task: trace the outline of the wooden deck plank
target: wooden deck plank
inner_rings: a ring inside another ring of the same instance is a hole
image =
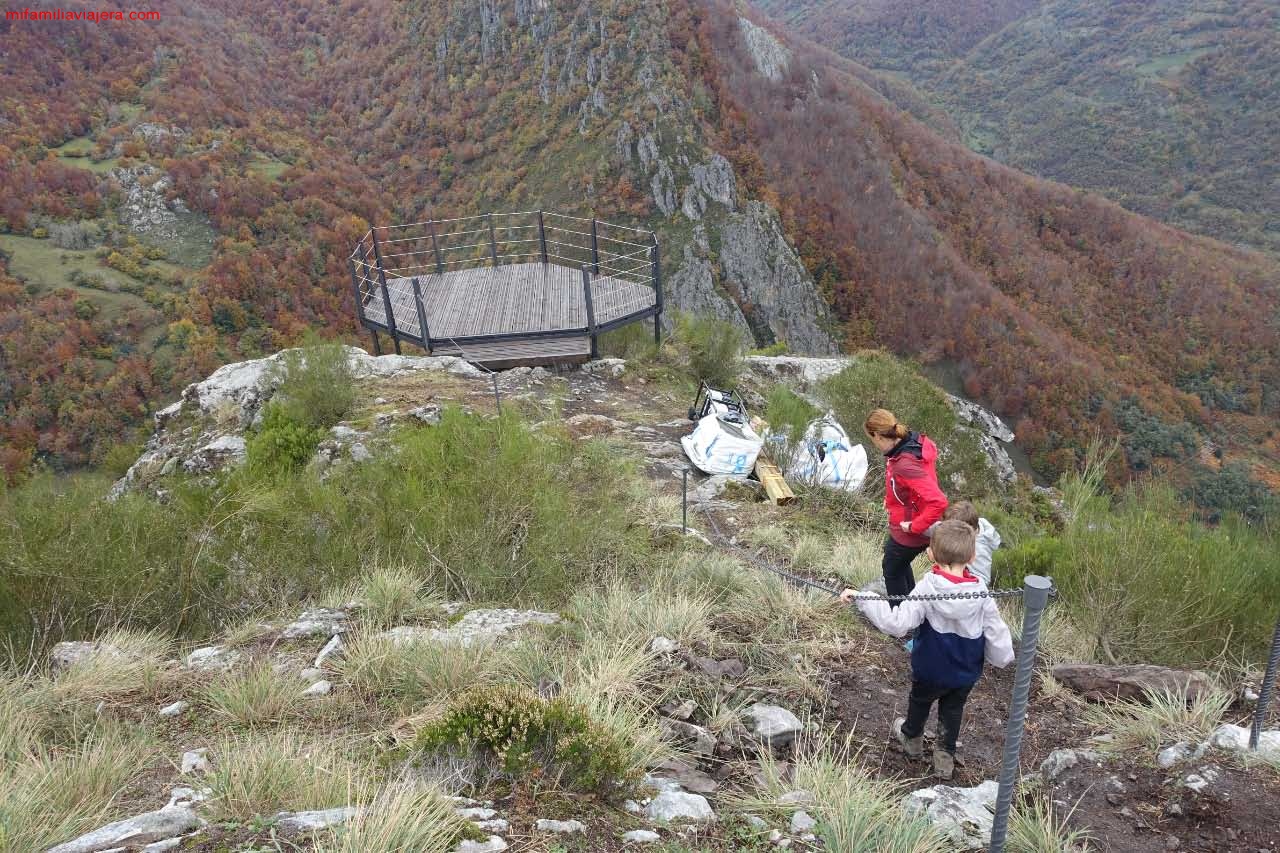
[[[433,351],[445,354],[453,350],[444,339],[501,334],[505,335],[584,328],[587,324],[581,270],[567,265],[534,261],[493,267],[485,266],[418,276],[428,325],[433,340],[439,341]],[[474,359],[501,363],[503,352],[531,364],[585,358],[590,348],[586,337],[562,339],[527,339],[465,347],[470,358],[475,347],[484,347]],[[592,278],[593,309],[597,326],[655,306],[653,289],[628,280],[602,276]],[[405,335],[420,335],[410,278],[387,279],[387,287],[398,329]],[[370,321],[386,324],[380,289],[363,310]]]

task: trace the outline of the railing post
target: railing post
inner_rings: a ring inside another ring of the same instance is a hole
[[[656,313],[654,319],[654,334],[655,344],[661,344],[661,335],[660,320],[664,307],[664,301],[660,262],[659,248],[656,235],[651,233],[652,265],[652,278],[655,291],[655,301]]]
[[[400,343],[391,301],[389,295],[385,274],[381,258],[375,230],[371,228],[370,232],[376,265],[378,270],[380,285],[386,316],[386,324],[392,337],[395,350],[397,355],[401,354]]]
[[[495,268],[497,264],[496,242],[495,229],[491,212],[487,217],[491,248],[491,256],[492,264]]]
[[[425,351],[430,355],[432,350],[426,316],[420,288],[419,279],[415,276],[411,281],[413,295],[419,326],[420,336],[422,345]]]
[[[363,299],[357,278],[356,267],[356,263],[354,257],[349,257],[349,268],[351,276],[351,281],[355,297],[357,317],[360,321],[364,321],[363,303]]]
[[[428,222],[433,248],[437,275],[443,275],[443,263],[440,249],[438,244],[434,221]]]
[[[1003,853],[1007,837],[1010,808],[1019,773],[1020,755],[1032,674],[1034,668],[1042,615],[1053,583],[1048,579],[1034,574],[1024,578],[1023,607],[1023,625],[1020,638],[1010,711],[1006,731],[1001,772],[989,853]]]
[[[1268,662],[1260,689],[1251,730],[1249,746],[1251,750],[1256,750],[1272,696],[1275,684],[1277,667],[1280,662],[1280,619],[1278,619],[1275,629]]]
[[[382,352],[379,338],[376,329],[371,328],[370,333],[372,338],[374,354],[376,356],[381,356]]]
[[[689,468],[687,466],[682,469],[682,535],[688,535],[687,513],[688,503],[688,493],[687,489],[688,485]]]
[[[598,345],[591,289],[591,275],[587,268],[584,264],[582,271],[587,326],[590,337],[591,350],[590,355],[593,360],[598,357]]]
[[[544,222],[543,211],[539,210],[537,214],[541,257],[541,261],[544,265],[548,263],[548,253]]]
[[[597,220],[592,217],[591,224],[591,238],[592,260],[592,271],[594,275],[599,275],[599,257],[597,231]]]

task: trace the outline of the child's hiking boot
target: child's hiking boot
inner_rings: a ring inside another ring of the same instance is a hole
[[[905,718],[900,717],[895,719],[892,727],[894,735],[908,756],[912,758],[919,758],[923,757],[923,736],[909,737],[902,731],[902,727],[905,722]]]
[[[955,758],[953,754],[941,749],[935,749],[933,753],[933,767],[935,775],[944,780],[951,780],[954,774]]]

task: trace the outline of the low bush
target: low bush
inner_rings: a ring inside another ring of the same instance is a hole
[[[798,441],[802,438],[809,423],[820,416],[821,412],[814,406],[783,385],[776,385],[770,391],[767,398],[765,418],[774,432],[784,437],[790,442]]]
[[[676,316],[675,341],[687,358],[689,368],[695,381],[704,381],[716,387],[731,387],[735,385],[742,369],[742,356],[745,342],[742,332],[730,322],[707,317],[680,314]]]
[[[311,458],[320,442],[326,437],[324,431],[296,418],[292,408],[274,401],[267,405],[260,426],[247,438],[246,447],[247,471],[253,476],[263,478],[277,477],[291,473],[305,465]]]
[[[426,756],[441,750],[478,751],[494,762],[512,779],[542,779],[565,788],[613,796],[637,781],[643,769],[632,766],[629,748],[589,716],[585,709],[560,698],[545,701],[532,693],[506,687],[492,687],[472,691],[456,699],[441,718],[420,729],[414,742],[414,750]]]
[[[269,380],[277,385],[275,400],[285,408],[292,421],[325,430],[338,423],[352,408],[356,395],[354,379],[345,347],[335,343],[324,343],[312,338],[305,347],[284,351],[279,363],[273,367]]]
[[[402,432],[399,445],[326,481],[304,468],[289,476],[260,479],[230,475],[214,488],[175,482],[165,503],[132,493],[110,502],[102,499],[111,482],[106,476],[38,474],[21,486],[0,491],[0,562],[5,574],[5,594],[0,596],[0,629],[17,649],[31,648],[33,627],[39,627],[34,654],[56,639],[83,637],[115,624],[162,627],[176,635],[205,634],[242,621],[266,601],[307,600],[352,582],[374,554],[383,566],[413,565],[428,596],[558,608],[576,591],[615,573],[634,571],[645,564],[650,538],[633,526],[634,491],[630,463],[602,445],[531,430],[515,413],[489,420],[449,408],[436,428]],[[50,577],[75,577],[76,583],[49,583]]]

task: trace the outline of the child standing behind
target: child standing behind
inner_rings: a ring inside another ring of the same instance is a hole
[[[960,501],[949,505],[942,516],[943,520],[957,520],[963,522],[975,531],[975,556],[968,566],[969,570],[980,578],[989,586],[992,581],[992,564],[994,551],[1001,546],[1001,538],[999,533],[989,520],[979,516],[973,504],[968,501]]]
[[[935,701],[938,705],[938,739],[932,758],[936,775],[949,780],[954,772],[954,757],[966,699],[982,672],[984,659],[997,667],[1007,666],[1014,658],[1010,634],[991,597],[936,600],[905,600],[894,609],[885,601],[856,599],[859,610],[884,632],[900,637],[920,627],[911,653],[912,686],[909,694],[907,716],[894,721],[893,732],[909,756],[922,757],[924,727]],[[934,565],[913,590],[912,596],[986,591],[986,583],[967,568],[975,553],[974,529],[958,520],[945,520],[935,525],[928,553]],[[845,589],[840,599],[847,603],[855,600],[857,590]]]

